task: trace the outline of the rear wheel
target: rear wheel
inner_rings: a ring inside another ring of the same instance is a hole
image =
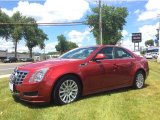
[[[53,94],[53,101],[57,104],[61,104],[59,105],[66,104],[70,103],[76,100],[80,95],[81,87],[78,79],[77,78],[77,77],[69,75],[62,77],[58,82],[55,87]]]
[[[134,88],[139,89],[143,88],[145,80],[145,77],[142,71],[138,71],[135,76],[134,85],[133,84]]]

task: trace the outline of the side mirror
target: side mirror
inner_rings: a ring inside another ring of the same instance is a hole
[[[104,54],[100,53],[96,55],[95,60],[99,60],[104,59],[106,58]]]

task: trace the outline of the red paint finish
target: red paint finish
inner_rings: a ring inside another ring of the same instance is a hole
[[[65,59],[61,58],[50,60],[24,65],[18,67],[18,70],[23,71],[28,71],[28,73],[24,80],[23,80],[22,84],[15,84],[14,87],[14,92],[18,93],[20,99],[31,102],[50,102],[51,98],[52,92],[54,89],[56,83],[59,79],[61,77],[67,74],[72,74],[78,76],[82,84],[82,95],[87,95],[93,93],[109,90],[118,88],[123,87],[132,86],[134,79],[135,73],[139,70],[143,70],[145,74],[145,77],[147,77],[149,70],[148,64],[145,58],[140,57],[136,55],[130,51],[124,48],[119,47],[115,46],[107,45],[105,46],[96,46],[97,48],[85,58],[83,59]],[[38,82],[29,82],[29,80],[34,73],[38,70],[48,67],[46,68],[49,68],[44,77],[42,81]],[[116,58],[115,49],[115,48],[119,48],[124,50],[129,53],[131,57]],[[105,59],[103,54],[100,52],[105,48],[111,47],[112,50],[113,48],[113,54],[107,54]],[[27,93],[32,93],[36,92],[37,94],[29,96],[24,94]],[[108,59],[107,57],[110,57],[111,55],[112,57]]]

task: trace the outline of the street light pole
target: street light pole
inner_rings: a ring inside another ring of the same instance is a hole
[[[159,31],[158,29],[159,41],[158,39],[159,43],[159,54],[157,60],[158,63],[160,63],[160,14],[158,14],[159,22],[159,29],[158,27]]]
[[[101,46],[103,44],[102,39],[102,11],[101,4],[101,0],[99,0],[99,30],[100,42]]]

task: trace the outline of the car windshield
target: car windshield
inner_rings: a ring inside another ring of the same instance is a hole
[[[86,48],[77,48],[70,51],[66,53],[59,57],[59,58],[68,59],[84,59],[88,57],[91,53],[97,49],[97,47],[90,47]]]

